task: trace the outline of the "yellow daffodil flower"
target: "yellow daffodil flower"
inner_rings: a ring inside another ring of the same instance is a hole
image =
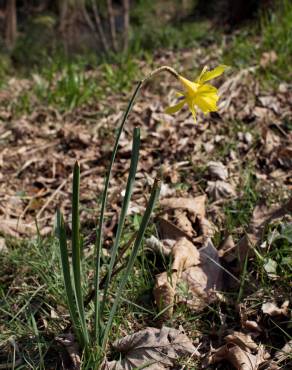
[[[219,76],[224,72],[227,67],[226,65],[220,65],[209,72],[205,66],[197,79],[193,82],[179,75],[178,78],[184,89],[184,92],[177,92],[177,95],[182,98],[179,103],[173,106],[166,109],[166,113],[172,114],[177,112],[179,110],[186,104],[187,104],[192,114],[195,121],[196,121],[196,107],[200,108],[205,115],[210,112],[214,112],[218,110],[217,103],[219,97],[217,88],[209,84],[204,83]]]

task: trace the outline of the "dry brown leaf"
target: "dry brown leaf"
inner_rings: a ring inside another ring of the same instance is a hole
[[[173,309],[177,280],[181,275],[182,271],[192,266],[198,265],[200,262],[200,255],[196,247],[187,239],[183,237],[178,240],[174,245],[171,251],[173,257],[172,272],[171,274],[164,272],[156,276],[156,280],[153,293],[155,298],[156,303],[159,309],[159,311],[163,311],[162,317],[162,321],[171,317],[173,313]]]
[[[211,238],[215,235],[216,229],[215,225],[210,221],[206,218],[200,217],[198,217],[198,220],[200,231],[203,237],[203,240],[205,240],[209,238]]]
[[[286,147],[280,146],[275,154],[275,159],[273,160],[273,164],[274,162],[279,163],[279,165],[288,170],[291,170],[292,166],[292,146],[285,145],[285,146]]]
[[[223,258],[228,262],[230,262],[236,258],[235,253],[234,255],[235,248],[235,244],[232,235],[228,235],[226,239],[224,241],[221,247],[218,251],[218,253],[219,257]]]
[[[228,171],[226,167],[224,166],[222,162],[219,162],[211,161],[207,163],[207,166],[208,172],[212,179],[221,180],[223,181],[227,179],[228,177]]]
[[[269,130],[265,129],[262,134],[263,139],[264,143],[263,150],[263,155],[265,156],[269,155],[272,151],[279,147],[279,146],[281,143],[281,139],[278,134],[277,136],[272,130]]]
[[[30,236],[36,233],[36,229],[35,225],[31,225],[25,224],[20,220],[15,219],[11,218],[7,219],[0,218],[0,232],[4,234],[5,235],[10,235],[15,237],[24,236]]]
[[[277,97],[273,95],[268,95],[270,96],[262,96],[258,97],[258,99],[264,107],[268,108],[273,110],[275,114],[276,113],[279,114],[280,108],[280,103]]]
[[[176,242],[171,252],[173,255],[172,275],[170,276],[166,272],[157,276],[154,291],[155,300],[160,310],[166,309],[166,313],[162,318],[169,318],[172,314],[172,308],[175,301],[175,294],[178,294],[178,301],[189,305],[193,310],[198,311],[202,310],[206,305],[217,299],[216,292],[222,289],[222,272],[217,251],[214,247],[210,239],[208,239],[204,247],[199,250],[186,238],[182,238]]]
[[[183,237],[190,239],[188,235],[182,230],[167,219],[161,217],[157,217],[157,225],[159,233],[160,236],[163,241],[167,240],[171,240],[172,242],[172,247],[176,240],[177,240]]]
[[[171,248],[165,247],[163,243],[156,237],[153,235],[152,234],[149,238],[145,239],[145,246],[151,250],[155,252],[161,253],[162,255],[167,256],[171,253]]]
[[[159,248],[159,251],[163,253],[166,256],[170,255],[173,247],[178,240],[182,238],[187,238],[188,240],[192,240],[191,239],[187,233],[186,233],[171,222],[162,217],[158,217],[157,220],[157,227],[159,235],[161,239],[162,248]]]
[[[120,352],[123,358],[118,361],[106,361],[101,368],[104,370],[129,370],[139,368],[150,370],[165,370],[175,366],[177,359],[183,356],[200,357],[199,353],[190,340],[182,331],[173,328],[163,327],[160,329],[150,327],[131,335],[129,335],[113,343],[113,347],[116,351]]]
[[[217,251],[214,247],[210,239],[209,239],[204,247],[199,250],[200,256],[200,264],[196,266],[190,267],[183,271],[181,277],[178,281],[177,285],[177,289],[179,296],[179,301],[185,303],[193,309],[193,310],[198,311],[202,310],[207,305],[217,299],[216,291],[220,291],[222,288],[222,269],[219,260]]]
[[[170,275],[166,272],[156,275],[156,279],[154,288],[153,293],[155,300],[157,306],[160,312],[164,311],[161,316],[162,321],[172,317],[176,285],[177,281],[177,275],[178,274],[174,273]]]
[[[222,198],[226,198],[233,197],[237,194],[236,193],[232,185],[224,181],[216,180],[218,181],[208,181],[206,191],[210,197],[214,199],[214,200],[218,200]]]
[[[225,360],[229,362],[238,370],[256,370],[260,367],[258,366],[265,361],[265,356],[264,351],[261,347],[256,355],[255,355],[243,349],[238,345],[230,342],[217,349],[215,353],[210,356],[208,363],[213,364]]]
[[[252,350],[254,350],[258,349],[258,345],[254,342],[250,335],[242,333],[243,332],[233,331],[224,338],[227,343],[231,342],[238,345],[242,348],[248,348]]]
[[[269,65],[274,63],[278,58],[277,54],[274,50],[270,50],[272,51],[265,52],[261,55],[260,64],[261,67],[265,68]]]
[[[265,205],[260,205],[256,206],[253,212],[252,219],[248,229],[247,234],[242,237],[236,247],[237,252],[236,254],[239,260],[239,266],[242,267],[247,254],[251,250],[251,246],[259,243],[262,238],[262,234],[266,225],[292,212],[292,197],[287,203],[282,206],[278,206],[276,205],[268,207]]]
[[[287,316],[288,314],[289,301],[287,299],[279,308],[276,303],[277,302],[267,302],[262,305],[262,309],[263,313],[267,314],[270,316],[274,316],[283,315]]]
[[[282,349],[278,350],[275,354],[275,361],[276,359],[278,363],[282,362],[289,358],[290,358],[291,361],[292,351],[292,340],[290,340],[290,341],[286,343]]]
[[[80,349],[77,341],[73,334],[64,334],[56,338],[56,341],[63,345],[65,347],[68,354],[72,362],[70,369],[75,370],[79,370],[81,367]]]
[[[200,216],[205,217],[205,208],[206,196],[202,195],[194,198],[170,198],[164,199],[160,201],[160,205],[166,208],[175,209],[183,209],[191,212],[195,214]]]
[[[263,332],[262,331],[262,330],[259,325],[256,321],[248,320],[243,320],[241,324],[242,327],[249,330],[250,331],[255,331],[259,333]]]
[[[193,237],[194,231],[193,226],[191,220],[187,217],[187,213],[184,211],[179,209],[174,211],[174,217],[176,221],[178,227],[184,232],[191,238]]]
[[[227,343],[223,346],[217,349],[209,358],[208,363],[211,364],[219,362],[223,360],[227,360],[238,370],[257,370],[262,363],[268,358],[269,358],[269,354],[265,352],[262,346],[255,343],[252,339],[250,335],[239,332],[234,331],[224,338]]]
[[[182,272],[183,271],[192,266],[197,266],[200,262],[200,254],[196,247],[190,241],[185,238],[180,238],[175,244],[172,249],[173,261],[172,267],[172,271],[177,272],[180,278]]]

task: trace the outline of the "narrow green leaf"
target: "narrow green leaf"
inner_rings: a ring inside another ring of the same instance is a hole
[[[151,195],[141,222],[134,244],[126,269],[123,274],[122,278],[119,285],[117,289],[117,293],[112,307],[110,312],[108,321],[102,336],[102,348],[104,351],[107,344],[109,333],[111,329],[116,311],[121,300],[122,291],[123,292],[131,272],[141,244],[143,238],[152,213],[157,199],[159,195],[160,189],[160,180],[155,180],[151,193]]]
[[[117,254],[121,236],[123,229],[133,189],[137,168],[139,156],[140,142],[140,129],[135,127],[133,136],[132,153],[129,174],[127,182],[125,195],[122,206],[115,239],[111,253],[111,258],[108,270],[104,288],[103,293],[103,298],[100,310],[100,319],[102,319],[104,310],[105,303],[107,300],[107,294],[110,281]]]
[[[76,307],[74,299],[74,293],[72,285],[71,278],[69,260],[68,252],[67,247],[67,240],[66,233],[63,216],[60,210],[58,208],[57,213],[57,228],[56,233],[58,237],[59,241],[60,252],[62,269],[64,279],[64,283],[67,300],[69,310],[74,329],[79,339],[81,339],[80,327],[76,311]]]
[[[99,342],[101,338],[99,334],[100,312],[99,292],[100,274],[100,264],[102,244],[103,230],[104,215],[106,206],[108,191],[109,183],[111,175],[113,164],[115,160],[116,155],[120,138],[126,121],[129,114],[132,108],[136,98],[142,86],[142,80],[137,85],[137,86],[132,96],[124,115],[120,126],[117,135],[113,150],[109,168],[106,178],[103,192],[102,197],[100,213],[98,224],[96,231],[96,243],[95,247],[96,251],[96,266],[94,282],[95,292],[94,305],[95,303],[94,322],[94,340]]]
[[[75,291],[75,295],[78,313],[82,332],[86,346],[89,342],[88,332],[86,324],[82,288],[81,260],[80,236],[79,229],[79,203],[80,181],[80,170],[79,163],[76,161],[73,172],[73,183],[72,206],[72,262],[74,283]]]

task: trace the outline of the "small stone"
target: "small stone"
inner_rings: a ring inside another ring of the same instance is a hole
[[[210,143],[205,143],[203,144],[204,150],[207,152],[205,153],[209,153],[213,151],[214,149],[214,145]]]
[[[287,93],[288,91],[288,87],[287,83],[280,83],[278,89],[279,92],[282,93]]]
[[[253,137],[251,133],[250,132],[246,132],[244,135],[244,140],[246,144],[251,145],[253,140]]]

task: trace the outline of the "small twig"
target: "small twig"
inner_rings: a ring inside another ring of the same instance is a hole
[[[198,345],[193,352],[186,363],[181,369],[182,370],[186,369],[186,366],[189,365],[190,362],[194,356],[198,356],[198,349],[201,347],[202,343],[199,343]]]

